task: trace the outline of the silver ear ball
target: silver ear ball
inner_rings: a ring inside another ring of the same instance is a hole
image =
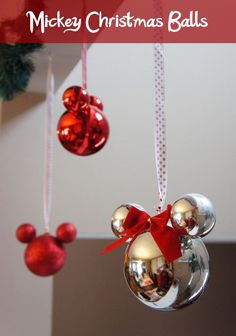
[[[135,204],[128,203],[120,206],[113,212],[111,220],[111,227],[113,232],[115,236],[119,238],[123,237],[122,231],[123,233],[124,231],[124,227],[123,225],[126,218],[131,207],[135,207],[142,211],[144,211],[144,209],[142,206]]]
[[[182,197],[176,201],[174,203],[171,210],[171,215],[170,219],[173,226],[180,234],[187,235],[194,237],[202,237],[208,234],[213,228],[215,224],[216,220],[214,209],[209,199],[202,195],[198,194],[187,194]]]

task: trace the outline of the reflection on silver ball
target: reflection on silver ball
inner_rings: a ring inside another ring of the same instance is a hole
[[[202,237],[208,234],[213,228],[215,224],[216,220],[214,210],[212,204],[209,199],[202,195],[198,194],[187,194],[182,197],[175,202],[172,207],[171,212],[171,222],[174,228],[181,234],[186,234],[192,236],[197,236]]]
[[[186,306],[195,301],[202,293],[209,279],[209,257],[204,244],[200,238],[192,239],[189,237],[183,237],[181,245],[182,249],[182,257],[171,263],[166,263],[165,259],[156,243],[149,232],[145,232],[137,237],[130,247],[127,247],[124,264],[124,272],[127,283],[134,295],[143,303],[152,308],[163,311],[172,311]]]
[[[111,219],[111,226],[112,230],[116,237],[120,238],[123,236],[122,233],[124,230],[123,224],[128,214],[129,210],[131,207],[135,207],[142,211],[144,211],[144,208],[141,206],[136,204],[132,204],[128,203],[129,204],[124,204],[118,207],[114,212]]]

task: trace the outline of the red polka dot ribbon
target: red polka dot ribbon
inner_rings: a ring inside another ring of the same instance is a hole
[[[159,198],[159,202],[158,211],[161,211],[165,202],[167,190],[167,166],[166,141],[166,131],[165,108],[165,98],[164,75],[164,55],[163,44],[154,44],[154,63],[155,95],[155,156],[157,176],[158,184]]]

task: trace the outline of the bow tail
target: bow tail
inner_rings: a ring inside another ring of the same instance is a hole
[[[124,244],[127,240],[131,238],[132,239],[129,245],[130,246],[134,240],[138,235],[144,231],[144,226],[146,226],[146,223],[141,223],[137,225],[127,230],[126,229],[125,236],[121,238],[120,238],[117,240],[108,245],[100,254],[101,256],[112,251],[117,248]]]
[[[117,248],[124,244],[126,241],[134,236],[134,229],[132,228],[128,230],[126,230],[126,233],[124,237],[122,237],[108,245],[100,254],[101,256],[112,251]]]
[[[125,236],[113,242],[107,246],[105,248],[103,251],[101,251],[99,255],[101,256],[110,252],[119,247],[126,242],[129,237]],[[131,235],[130,236],[131,238]]]

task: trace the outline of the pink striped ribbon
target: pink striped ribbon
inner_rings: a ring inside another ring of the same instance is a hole
[[[157,210],[161,212],[163,207],[165,203],[167,192],[167,161],[166,138],[166,130],[165,107],[165,97],[164,74],[164,53],[163,44],[154,44],[154,70],[155,92],[155,157],[157,177],[158,184],[159,198],[159,205]]]
[[[46,113],[46,128],[45,161],[45,165],[44,188],[43,206],[44,218],[44,226],[46,231],[49,232],[50,226],[50,221],[52,205],[52,195],[53,173],[53,115],[55,94],[54,83],[54,77],[52,67],[52,59],[49,55],[48,60],[47,82],[46,97],[46,106],[47,104]]]
[[[83,42],[81,48],[81,54],[82,70],[82,86],[86,91],[87,87],[87,43]]]
[[[158,212],[161,212],[165,203],[167,194],[167,159],[166,136],[166,129],[165,106],[165,94],[164,59],[164,47],[163,43],[157,43],[153,45],[154,59],[154,90],[155,104],[154,108],[155,112],[155,158],[157,178],[158,185],[159,199],[159,203],[157,209]],[[162,0],[153,0],[153,4],[154,14],[158,17],[162,17],[163,13]],[[155,36],[158,41],[163,41],[163,34],[162,29],[155,29]]]

